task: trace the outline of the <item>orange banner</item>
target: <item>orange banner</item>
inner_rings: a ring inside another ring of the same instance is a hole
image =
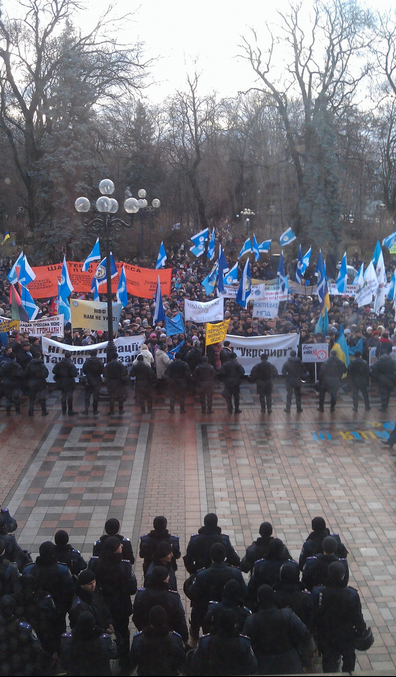
[[[158,275],[161,281],[161,290],[163,295],[170,295],[172,270],[171,268],[156,270],[139,267],[124,263],[127,283],[127,290],[129,294],[142,298],[151,299],[155,293]],[[62,263],[53,265],[34,267],[33,270],[37,278],[29,284],[29,291],[34,299],[40,299],[58,296],[58,282],[61,276]],[[76,293],[90,293],[92,280],[96,267],[92,266],[90,272],[82,272],[82,262],[67,261],[70,279]],[[119,277],[112,279],[112,293],[116,293],[118,285]],[[100,293],[106,293],[106,283],[99,288]],[[120,274],[123,263],[119,261],[116,265]]]

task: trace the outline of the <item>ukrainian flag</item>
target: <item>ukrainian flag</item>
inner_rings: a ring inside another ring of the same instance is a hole
[[[5,235],[1,244],[4,245],[7,240],[10,239],[10,235],[8,230]]]
[[[349,364],[349,352],[348,347],[344,333],[343,326],[342,324],[340,328],[340,333],[336,343],[334,345],[332,350],[337,351],[337,356],[347,367]]]

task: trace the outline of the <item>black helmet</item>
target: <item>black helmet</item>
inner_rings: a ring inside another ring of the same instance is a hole
[[[354,641],[355,649],[362,651],[367,651],[373,645],[374,641],[374,637],[370,626],[360,634],[355,635]]]

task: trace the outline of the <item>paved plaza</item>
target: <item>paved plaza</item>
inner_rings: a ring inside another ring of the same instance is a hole
[[[334,415],[326,402],[324,415],[317,412],[317,397],[309,386],[303,392],[303,413],[284,414],[285,396],[284,384],[276,383],[272,416],[262,415],[254,385],[242,385],[241,415],[228,415],[220,389],[216,390],[213,415],[201,414],[198,398],[187,397],[187,414],[170,415],[164,395],[156,397],[153,414],[141,414],[131,390],[123,416],[108,417],[108,402],[100,402],[98,417],[61,415],[58,390],[50,393],[48,401],[49,416],[43,418],[38,408],[33,419],[28,417],[26,402],[20,415],[6,419],[5,410],[0,410],[0,503],[18,518],[17,539],[36,556],[40,542],[51,539],[59,527],[68,530],[71,543],[88,558],[107,518],[116,516],[122,523],[122,534],[130,538],[136,555],[139,535],[151,529],[154,515],[166,514],[170,532],[180,535],[182,555],[191,534],[198,530],[207,512],[217,512],[222,530],[229,534],[240,556],[257,535],[260,523],[265,520],[273,522],[275,535],[283,539],[296,559],[309,530],[312,517],[322,514],[331,530],[339,533],[349,552],[350,582],[360,593],[366,622],[373,627],[376,642],[370,651],[358,655],[357,671],[396,672],[396,495],[395,472],[396,452],[381,444],[396,417],[396,400],[385,415],[378,411],[379,398],[373,395],[371,412],[365,412],[362,401],[357,414],[353,413],[350,394],[342,393]],[[75,397],[76,410],[83,410],[83,392],[78,390]],[[142,561],[137,557],[135,569],[139,584],[142,580]],[[179,591],[186,575],[182,562],[178,570]]]

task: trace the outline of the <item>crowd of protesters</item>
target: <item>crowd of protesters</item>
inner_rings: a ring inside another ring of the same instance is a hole
[[[138,589],[133,566],[136,562],[131,543],[120,531],[120,522],[114,518],[107,519],[103,535],[93,544],[93,553],[87,562],[71,544],[66,530],[56,531],[53,541],[42,542],[35,562],[19,546],[15,538],[16,522],[7,510],[1,510],[0,518],[0,675],[97,675],[130,674],[137,669],[137,675],[178,675],[299,674],[313,669],[314,652],[318,649],[324,672],[335,672],[342,665],[343,672],[353,672],[356,659],[356,648],[367,651],[373,643],[372,631],[366,627],[357,590],[349,586],[348,552],[337,533],[332,533],[321,515],[312,520],[312,529],[303,544],[298,561],[292,559],[286,544],[274,536],[271,522],[262,522],[258,536],[241,559],[227,534],[222,532],[215,513],[208,513],[198,533],[191,536],[183,560],[187,573],[183,588],[191,604],[191,614],[185,612],[179,592],[176,573],[181,555],[179,537],[169,533],[165,516],[154,517],[152,530],[140,537],[139,550],[144,578],[143,588]],[[139,632],[130,641],[130,619]],[[190,614],[190,630],[186,623]]]

